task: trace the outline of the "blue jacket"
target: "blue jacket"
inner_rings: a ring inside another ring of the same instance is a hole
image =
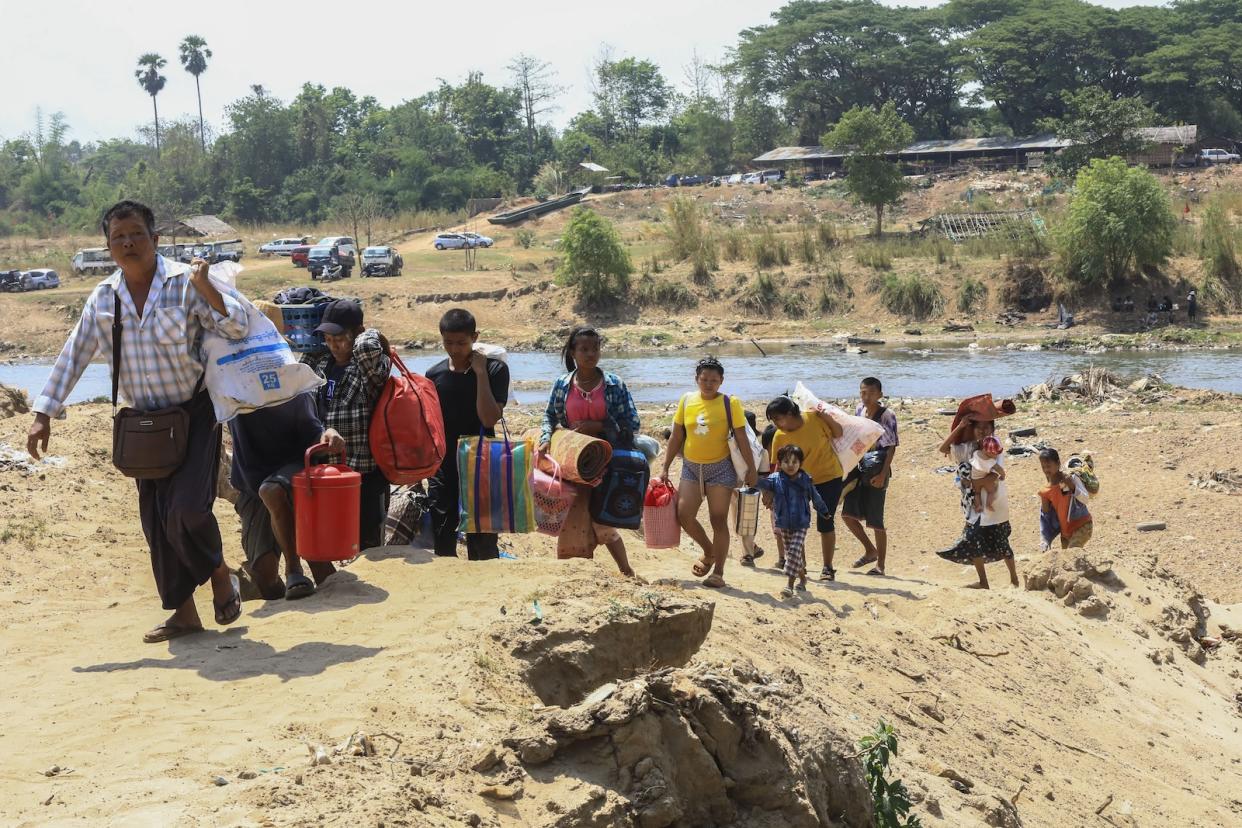
[[[797,476],[792,478],[779,470],[758,480],[758,488],[773,493],[773,506],[777,529],[796,530],[810,527],[810,513],[808,502],[812,503],[819,514],[828,514],[828,507],[814,486],[811,477],[804,471],[800,470]]]
[[[604,371],[604,396],[608,425],[605,436],[615,443],[619,437],[628,442],[639,432],[641,425],[635,404],[625,384],[617,375]],[[544,416],[540,441],[548,441],[556,427],[569,428],[566,412],[566,403],[576,371],[560,376],[554,384]]]

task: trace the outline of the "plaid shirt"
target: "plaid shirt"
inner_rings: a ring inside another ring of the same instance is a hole
[[[120,269],[98,284],[86,302],[79,321],[64,346],[40,396],[35,400],[34,411],[58,418],[64,410],[64,403],[88,364],[98,355],[103,355],[111,362],[115,296],[120,295],[123,327],[119,393],[128,404],[145,412],[183,403],[189,400],[204,370],[200,346],[203,330],[213,330],[232,340],[247,335],[247,313],[234,290],[214,282],[223,297],[228,315],[218,314],[190,283],[190,267],[158,257],[156,273],[140,318]]]
[[[335,429],[345,439],[348,465],[358,473],[367,473],[377,468],[369,443],[369,430],[374,407],[391,372],[391,361],[382,348],[377,329],[367,329],[355,339],[352,358],[333,391],[331,402],[324,407],[322,389],[320,396],[320,416],[325,427]],[[328,353],[305,354],[300,361],[309,365],[321,376],[325,376],[334,358]]]
[[[640,431],[641,425],[638,413],[631,395],[623,382],[617,375],[604,371],[604,396],[607,418],[612,430],[620,436],[631,438]],[[541,437],[541,443],[550,440],[553,431],[558,427],[569,428],[566,412],[566,404],[576,371],[561,375],[554,384],[544,416]]]

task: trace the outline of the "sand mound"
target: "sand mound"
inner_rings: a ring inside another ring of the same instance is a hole
[[[21,390],[0,383],[0,419],[3,419],[30,412],[30,403],[27,394]]]

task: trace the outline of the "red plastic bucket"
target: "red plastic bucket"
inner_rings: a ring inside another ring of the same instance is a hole
[[[306,452],[304,470],[294,475],[292,481],[296,528],[296,546],[299,557],[311,561],[340,561],[352,559],[359,554],[360,497],[361,475],[343,464],[311,464],[312,454],[329,450],[326,442],[309,447]]]

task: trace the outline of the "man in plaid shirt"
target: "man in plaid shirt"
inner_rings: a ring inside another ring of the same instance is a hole
[[[247,313],[233,293],[210,282],[207,262],[196,259],[189,268],[158,256],[154,217],[148,206],[123,200],[104,213],[102,227],[110,253],[120,268],[94,288],[35,405],[35,418],[28,434],[28,452],[36,459],[47,450],[51,418],[63,416],[64,403],[87,365],[98,354],[112,354],[112,328],[118,296],[122,319],[122,354],[118,390],[130,405],[145,412],[182,404],[190,415],[187,452],[181,467],[167,478],[136,480],[142,525],[149,547],[156,584],[164,608],[174,614],[143,637],[150,644],[203,630],[193,598],[194,589],[211,580],[217,624],[231,624],[242,614],[238,585],[223,561],[220,530],[213,514],[221,434],[208,393],[202,389],[203,364],[200,347],[203,330],[213,330],[229,338],[241,338],[247,333]]]
[[[327,353],[303,355],[302,360],[327,380],[319,391],[319,414],[324,426],[337,432],[345,439],[347,465],[362,476],[359,551],[381,545],[383,524],[388,510],[390,484],[379,468],[370,450],[369,433],[372,413],[392,369],[388,342],[378,330],[364,328],[362,306],[354,299],[338,299],[327,305],[317,332],[323,333]]]

